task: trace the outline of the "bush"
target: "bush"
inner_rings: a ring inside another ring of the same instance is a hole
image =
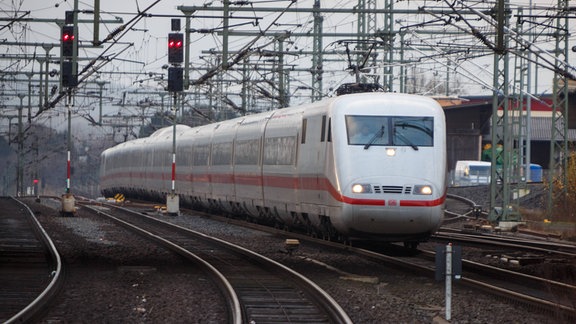
[[[552,185],[552,189],[555,199],[554,198],[552,209],[547,216],[544,223],[541,223],[539,227],[544,227],[546,230],[562,234],[562,237],[568,240],[576,240],[576,152],[572,151],[567,159],[566,176],[566,183],[563,182],[561,176],[557,175],[553,178]],[[543,183],[548,191],[550,187],[550,183],[547,180]]]
[[[567,160],[566,177],[566,183],[563,183],[561,175],[556,175],[552,181],[554,197],[553,206],[551,213],[553,213],[548,217],[557,221],[569,221],[573,222],[576,218],[576,152],[571,152]],[[545,181],[546,188],[549,189],[550,183]]]

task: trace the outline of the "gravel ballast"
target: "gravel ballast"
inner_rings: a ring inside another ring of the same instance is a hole
[[[67,287],[83,287],[72,292],[65,289],[45,318],[44,323],[111,323],[115,322],[134,323],[226,323],[220,294],[200,271],[194,271],[179,257],[105,221],[87,215],[80,209],[76,217],[60,217],[55,209],[35,204],[34,210],[62,254],[67,270]],[[291,256],[285,252],[283,238],[195,216],[182,215],[177,217],[159,216],[169,221],[234,242],[274,259],[304,274],[333,296],[348,313],[355,323],[431,323],[444,321],[445,292],[443,283],[410,273],[404,273],[348,253],[302,244]],[[452,293],[452,323],[559,323],[556,319],[541,314],[537,311],[518,306],[501,299],[462,287],[455,283]],[[364,279],[350,281],[350,275]]]

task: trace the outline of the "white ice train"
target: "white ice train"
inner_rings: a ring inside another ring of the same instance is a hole
[[[403,242],[409,246],[415,246],[435,232],[442,222],[446,191],[446,169],[445,118],[441,106],[431,98],[413,95],[386,93],[361,93],[344,95],[297,107],[280,109],[193,128],[179,125],[176,131],[176,178],[175,189],[182,205],[213,209],[250,217],[260,222],[288,227],[299,227],[322,237]],[[163,200],[171,190],[172,156],[172,126],[156,131],[149,137],[125,142],[103,152],[101,158],[101,188],[104,195],[122,193],[128,197]]]

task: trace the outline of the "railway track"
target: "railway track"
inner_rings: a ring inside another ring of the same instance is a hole
[[[44,311],[46,306],[56,294],[63,279],[61,262],[60,257],[53,243],[34,216],[33,212],[23,203],[13,198],[0,198],[0,261],[1,265],[0,270],[0,322],[5,323],[20,323],[32,321]]]
[[[433,236],[434,241],[441,242],[463,243],[472,246],[492,246],[519,251],[531,252],[535,253],[558,256],[567,258],[576,259],[576,245],[561,241],[552,241],[514,234],[510,235],[496,235],[489,233],[469,233],[447,228],[443,228]]]
[[[492,244],[502,246],[508,246],[522,250],[529,250],[555,254],[561,254],[572,257],[576,255],[576,245],[567,243],[556,238],[551,235],[533,232],[528,230],[520,229],[510,235],[510,233],[494,234],[492,230],[488,231],[484,231],[480,228],[455,228],[447,226],[443,226],[434,236],[435,239],[442,241],[463,242],[483,244]],[[444,224],[452,224],[464,220],[468,220],[481,219],[486,216],[481,210],[473,201],[461,196],[453,195],[448,195],[446,206],[446,219]]]
[[[568,322],[576,318],[576,311],[574,301],[576,297],[576,287],[572,284],[541,278],[470,260],[463,260],[463,277],[455,283],[507,299],[515,303],[523,304],[531,308],[536,308],[545,313]],[[296,234],[291,232],[289,236],[306,242],[337,248],[360,255],[405,271],[417,273],[431,278],[435,278],[435,252],[431,250],[419,249],[415,256],[407,256],[403,254],[399,257],[385,254],[370,248],[361,248],[309,237],[305,235]],[[287,234],[285,231],[273,229],[265,226],[233,220],[216,216],[211,216],[219,220],[283,236]]]
[[[264,323],[268,322],[315,323],[351,323],[350,318],[334,300],[314,283],[283,265],[238,246],[233,245],[224,241],[138,213],[126,209],[113,206],[95,206],[83,205],[97,213],[162,244],[203,267],[218,284],[228,303],[230,323]]]
[[[545,313],[564,322],[571,322],[576,319],[576,286],[572,283],[560,282],[526,274],[470,260],[462,259],[463,266],[462,277],[454,282],[455,283],[501,297],[514,302],[526,305],[531,308],[536,308]],[[370,248],[345,247],[338,243],[329,242],[313,239],[316,243],[343,249],[404,271],[415,273],[429,277],[434,279],[436,272],[435,251],[420,248],[415,255],[409,256],[397,251],[404,249],[399,246],[390,255]],[[298,237],[302,240],[310,240],[305,237]]]
[[[461,230],[444,226],[431,239],[436,242],[453,243],[469,247],[480,247],[486,256],[490,255],[506,265],[497,267],[470,260],[463,260],[463,266],[467,274],[462,282],[484,290],[522,302],[565,318],[572,320],[576,317],[576,288],[575,283],[569,274],[568,279],[560,281],[524,274],[519,271],[523,266],[535,264],[547,264],[544,262],[572,264],[576,261],[576,245],[557,240],[549,240],[549,237],[540,238],[536,235],[518,233],[494,234],[490,232]],[[471,200],[455,195],[450,195],[447,204],[447,220],[444,224],[450,224],[463,220],[479,219],[484,216],[480,208]],[[431,251],[422,251],[430,259],[434,258],[435,253]],[[517,269],[508,270],[505,266]],[[559,277],[558,273],[550,277]],[[486,281],[485,277],[492,278]]]
[[[480,206],[473,201],[464,197],[452,194],[447,194],[444,224],[456,222],[465,219],[476,218],[481,215],[482,211]]]

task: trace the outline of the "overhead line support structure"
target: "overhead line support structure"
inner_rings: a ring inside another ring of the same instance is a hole
[[[517,174],[518,190],[526,192],[527,186],[527,182],[531,180],[530,156],[531,146],[530,140],[531,136],[530,132],[531,110],[531,97],[528,96],[530,89],[530,67],[531,53],[529,51],[524,55],[515,55],[512,93],[513,97],[512,131],[514,135],[516,145],[513,148],[512,156],[517,157],[518,161],[513,165],[518,168]],[[517,19],[516,28],[516,32],[521,35],[524,35],[524,19]],[[523,46],[522,44],[516,44],[517,51],[521,51]],[[523,15],[523,8],[518,8],[518,15]]]
[[[568,61],[568,15],[570,11],[569,0],[558,0],[558,14],[556,21],[557,33],[555,39],[555,54],[557,59],[555,61],[555,70],[553,82],[553,103],[549,171],[549,187],[547,207],[547,212],[551,218],[556,207],[563,207],[566,212],[567,210],[566,200],[568,191],[567,165],[567,161],[569,153],[568,148],[568,79],[566,73],[560,73],[565,69],[561,65]],[[559,203],[564,203],[560,206]]]
[[[394,31],[394,1],[390,0],[385,0],[385,7],[390,12],[384,15],[384,29],[381,33],[380,37],[385,41],[384,50],[384,57],[385,67],[383,73],[383,79],[386,81],[382,83],[388,91],[393,92],[393,67],[394,58],[393,53],[394,43],[396,35],[396,31]]]
[[[280,32],[264,30],[257,32],[245,32],[233,30],[231,26],[225,24],[230,12],[243,12],[258,13],[262,12],[311,13],[314,20],[313,30],[309,33],[289,33],[288,37],[312,37],[313,50],[312,59],[312,64],[310,68],[312,94],[311,101],[316,101],[321,99],[323,95],[323,57],[324,53],[323,42],[324,37],[349,37],[357,39],[380,39],[384,42],[378,44],[375,49],[383,51],[384,70],[383,75],[383,82],[388,91],[393,91],[394,69],[393,65],[394,61],[393,52],[396,31],[394,31],[394,14],[435,14],[439,15],[450,14],[451,10],[442,8],[418,9],[394,9],[392,0],[385,0],[384,8],[376,8],[378,2],[374,0],[360,0],[359,5],[353,8],[320,8],[320,0],[315,0],[311,8],[299,8],[255,7],[233,6],[230,1],[224,1],[224,6],[178,6],[177,10],[181,10],[187,19],[186,36],[192,31],[189,26],[189,17],[193,17],[193,13],[207,11],[224,13],[224,30],[219,32],[223,39],[221,70],[228,70],[232,65],[227,63],[229,58],[228,37],[235,36],[272,37]],[[323,33],[323,15],[330,14],[349,14],[351,13],[357,14],[360,23],[358,27],[363,33]],[[184,70],[184,83],[187,88],[215,75],[215,71],[208,72],[205,76],[194,82],[190,82],[190,72],[189,59],[187,55]],[[376,30],[376,18],[380,15],[384,15],[384,30]],[[475,11],[463,9],[459,11],[460,15],[476,15]],[[360,60],[362,54],[358,52],[356,59]],[[377,55],[371,57],[375,63]],[[186,42],[187,51],[190,43]]]
[[[59,26],[61,26],[65,24],[65,20],[63,19],[57,19],[37,18],[24,18],[17,20],[20,22],[28,22],[51,23],[55,23]],[[116,19],[112,20],[102,20],[99,22],[104,23],[108,23],[112,24],[117,23],[123,23],[123,19],[120,17],[116,17]],[[77,19],[77,23],[93,23],[96,21],[93,19]],[[11,21],[14,19],[12,18],[0,18],[0,22],[3,21]]]
[[[360,70],[365,63],[362,53],[363,54],[368,50],[367,37],[367,33],[371,32],[373,31],[369,25],[369,20],[370,14],[364,11],[374,5],[375,8],[375,3],[371,0],[358,0],[358,4],[357,7],[363,11],[358,14],[357,36],[356,34],[357,42],[357,47],[359,47],[361,53],[357,55],[355,60],[356,62],[353,73],[355,74],[355,78],[357,83],[368,83],[365,75],[360,75]]]
[[[518,139],[515,135],[514,122],[515,114],[514,107],[514,98],[510,94],[510,77],[509,73],[510,53],[510,38],[509,29],[510,9],[508,0],[498,0],[496,7],[496,31],[495,40],[493,45],[494,53],[493,90],[492,120],[491,139],[492,144],[491,165],[490,204],[489,219],[502,226],[519,221],[520,217],[518,205],[519,165],[521,159],[516,148]]]
[[[312,94],[311,101],[314,102],[322,99],[323,85],[323,36],[321,35],[323,31],[323,24],[324,18],[321,13],[320,0],[315,0],[312,10],[313,18],[313,29],[314,33],[313,40],[313,52],[311,72],[312,76]]]

